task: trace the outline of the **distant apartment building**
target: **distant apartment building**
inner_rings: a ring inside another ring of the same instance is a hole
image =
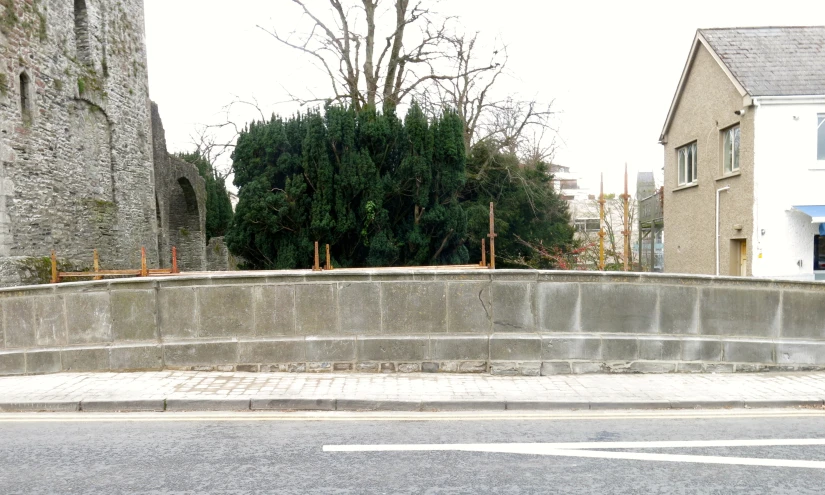
[[[663,219],[669,228],[663,256],[665,271],[672,272],[808,279],[825,278],[825,70],[825,26],[712,29],[698,29],[659,139],[664,148],[664,178]]]

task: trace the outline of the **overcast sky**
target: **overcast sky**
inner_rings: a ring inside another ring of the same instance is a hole
[[[621,190],[623,164],[628,163],[633,184],[636,170],[661,173],[663,156],[657,140],[697,28],[782,25],[808,25],[825,23],[825,1],[754,1],[694,0],[690,2],[650,1],[442,0],[438,11],[459,16],[463,26],[486,40],[502,39],[508,46],[510,76],[499,83],[499,92],[551,102],[559,115],[560,148],[554,162],[571,167],[583,178],[584,186],[597,188],[599,172],[604,172],[606,193]],[[288,100],[287,90],[298,93],[325,88],[325,75],[313,68],[300,54],[281,46],[255,24],[289,29],[303,21],[293,2],[286,0],[145,0],[151,98],[159,104],[171,151],[191,149],[194,130],[199,125],[222,121],[222,108],[235,99],[257,99],[267,113],[290,114],[295,108]],[[236,120],[254,119],[255,111],[236,111]],[[324,6],[327,0],[308,0]]]

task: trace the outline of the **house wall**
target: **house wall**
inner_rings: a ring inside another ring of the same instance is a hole
[[[756,100],[755,125],[756,129],[755,180],[756,200],[754,206],[754,228],[755,236],[753,276],[813,279],[813,238],[818,232],[818,224],[813,224],[809,216],[791,209],[793,205],[812,205],[825,204],[825,162],[817,162],[816,136],[817,114],[825,113],[825,97],[818,100],[807,100],[803,103],[792,103],[776,104],[777,100]]]
[[[728,185],[731,189],[721,195],[719,253],[721,274],[730,274],[730,239],[746,238],[750,247],[753,228],[753,164],[754,114],[750,110],[740,117],[733,113],[743,107],[742,96],[707,49],[700,45],[697,49],[693,65],[687,78],[670,127],[665,138],[664,154],[665,174],[664,222],[667,227],[667,242],[665,246],[665,271],[673,273],[715,274],[716,267],[715,210],[717,189]],[[722,131],[737,123],[741,126],[740,173],[723,177]],[[698,169],[698,181],[694,186],[678,187],[677,148],[697,141]],[[752,256],[748,257],[748,274],[751,273]]]

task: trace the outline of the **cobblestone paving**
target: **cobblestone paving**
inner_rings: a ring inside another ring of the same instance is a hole
[[[533,377],[506,377],[483,375],[416,374],[267,374],[232,372],[181,372],[168,371],[139,373],[70,373],[0,378],[0,402],[26,402],[110,400],[277,398],[435,401],[446,400],[571,401],[739,400],[825,400],[825,373],[720,374],[614,375],[576,375]]]

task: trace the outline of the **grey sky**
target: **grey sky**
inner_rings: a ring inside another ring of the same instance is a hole
[[[499,94],[516,94],[548,102],[552,100],[559,115],[561,146],[554,161],[572,167],[583,177],[585,186],[597,188],[599,172],[605,172],[605,190],[616,193],[622,186],[622,168],[627,161],[633,178],[636,171],[662,171],[662,151],[657,139],[697,28],[775,25],[812,25],[825,23],[825,2],[796,0],[735,2],[696,0],[686,3],[659,1],[592,2],[517,0],[443,0],[438,9],[446,14],[459,16],[464,27],[491,42],[499,36],[509,47],[511,77],[500,81]],[[297,53],[279,45],[271,36],[256,28],[256,24],[289,29],[301,22],[300,14],[290,0],[145,0],[151,98],[159,104],[171,151],[191,149],[191,137],[196,125],[217,122],[223,117],[222,107],[235,99],[257,99],[267,113],[292,113],[296,107],[288,102],[287,90],[302,94],[325,89],[326,77]],[[237,110],[234,118],[240,121],[256,117],[251,108]],[[311,0],[325,6],[323,0]]]

